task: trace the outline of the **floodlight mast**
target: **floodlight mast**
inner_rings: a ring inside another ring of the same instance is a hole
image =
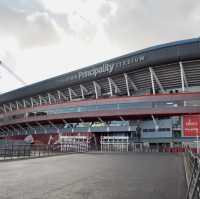
[[[0,66],[3,68],[16,79],[23,85],[25,85],[23,86],[27,85],[27,83],[13,71],[3,62],[0,60]]]

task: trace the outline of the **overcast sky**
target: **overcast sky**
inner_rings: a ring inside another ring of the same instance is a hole
[[[200,36],[200,0],[137,0],[0,0],[0,60],[2,60],[13,70],[29,84],[92,64],[130,52],[154,45],[172,41],[191,38]],[[2,68],[0,68],[0,91],[1,93],[23,86]]]

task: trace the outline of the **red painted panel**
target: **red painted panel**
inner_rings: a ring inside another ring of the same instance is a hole
[[[200,136],[200,115],[185,115],[183,118],[183,122],[184,136],[198,136],[196,135]]]
[[[33,134],[31,135],[32,137],[32,141],[30,141],[34,144],[53,144],[57,142],[58,140],[58,135],[57,133],[54,133],[50,134]],[[25,135],[17,135],[13,136],[9,136],[5,138],[8,140],[17,141],[23,141],[28,137]]]
[[[7,136],[6,139],[12,141],[23,141],[29,137],[31,136],[32,138],[31,143],[34,144],[56,144],[58,141],[59,137],[58,133],[45,134],[41,134],[41,133],[39,134],[25,135],[19,135],[11,136]],[[77,136],[81,135],[82,136],[86,136],[90,138],[94,136],[94,134],[89,132],[74,133],[70,132],[71,133],[68,132],[61,134],[67,136]]]

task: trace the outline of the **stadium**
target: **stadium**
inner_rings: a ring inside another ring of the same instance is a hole
[[[111,144],[117,150],[115,145],[120,146],[120,150],[128,150],[135,144],[150,146],[161,146],[172,147],[181,146],[186,143],[191,145],[195,144],[200,132],[200,54],[200,38],[185,40],[154,46],[118,57],[78,70],[20,88],[0,95],[0,138],[1,142],[9,141],[38,143],[47,144],[54,144],[71,141],[76,142],[86,142],[91,147],[103,150],[112,150],[105,147]]]

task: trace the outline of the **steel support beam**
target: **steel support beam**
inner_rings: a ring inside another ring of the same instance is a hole
[[[56,103],[57,101],[56,97],[49,93],[48,93],[49,104],[52,104],[52,100]],[[51,100],[51,99],[53,99]]]
[[[41,106],[42,102],[41,100],[43,99],[40,99],[40,96],[38,96],[39,101],[38,101],[34,98],[32,97],[30,98],[31,102],[31,106],[33,102],[33,106],[35,104],[37,107],[40,103]]]
[[[27,107],[32,105],[31,104],[28,100],[23,99],[23,104],[24,108],[28,108]],[[27,106],[27,105],[28,105],[29,106]]]
[[[13,133],[8,127],[2,127],[2,129],[6,129],[7,136],[8,134],[9,136],[9,131],[10,133],[11,131],[12,135],[15,135]]]
[[[24,108],[26,108],[26,101],[24,99],[23,102]]]
[[[31,105],[32,109],[34,106],[34,105],[32,97],[30,97]]]
[[[11,125],[8,126],[14,131],[18,133],[19,136],[20,132],[20,131]]]
[[[125,82],[126,83],[127,95],[130,96],[130,93],[128,80],[128,76],[125,72],[124,74]]]
[[[12,112],[13,110],[11,103],[9,103],[10,109]]]
[[[184,76],[183,72],[184,74],[182,62],[179,62],[180,69],[181,77],[181,81],[182,89],[183,93],[185,90],[184,77]]]
[[[149,67],[149,68],[151,75],[151,80],[153,77],[153,80],[154,78],[159,87],[162,93],[165,93],[165,91],[161,83],[154,70],[152,67]],[[154,88],[154,93],[155,91],[155,86]],[[154,80],[153,83],[154,85]]]
[[[57,90],[58,98],[60,101],[61,99],[61,94],[59,90]]]
[[[38,122],[34,122],[42,129],[43,129],[46,134],[47,132],[47,131],[45,127]]]
[[[81,84],[80,87],[82,98],[83,99],[85,99],[84,91],[86,93],[88,93],[88,91],[86,87]]]
[[[50,125],[56,129],[57,131],[58,134],[60,131],[60,130],[53,122],[49,121],[48,121]]]
[[[34,135],[35,134],[37,133],[36,129],[29,124],[30,123],[25,123],[26,126],[30,129],[34,131]]]
[[[1,112],[4,113],[5,113],[5,111],[3,107],[0,107]]]
[[[5,104],[3,104],[4,109],[4,113],[5,112],[11,111],[9,106],[8,106]]]
[[[98,99],[98,98],[101,94],[101,86],[95,81],[93,81],[93,84],[95,92],[96,99]]]
[[[38,95],[39,100],[39,104],[42,105],[44,101],[45,104],[49,104],[47,103],[49,102],[45,99],[46,98],[40,95]],[[38,105],[37,99],[36,101],[35,99],[35,103]],[[48,96],[48,100],[49,100],[49,94]],[[50,102],[49,103],[50,105]]]
[[[185,73],[184,68],[182,62],[179,62],[181,77],[181,79],[182,91],[185,92],[185,88],[188,88],[188,83]]]
[[[119,117],[121,121],[125,121],[123,117],[121,116]]]
[[[155,88],[153,75],[152,70],[151,72],[150,67],[149,69],[151,78],[151,82],[153,94],[155,95]]]
[[[47,96],[48,94],[48,100],[50,105],[52,103],[51,100],[50,94],[48,92]]]
[[[120,90],[115,82],[109,77],[108,76],[109,87],[110,91],[110,95],[113,96],[113,93],[112,86],[114,86],[115,92],[115,93],[119,93],[120,91]]]
[[[64,119],[62,120],[64,124],[68,124],[68,122]]]
[[[79,118],[80,122],[84,123],[84,120],[81,118]]]
[[[75,91],[73,89],[69,88],[68,89],[70,101],[73,100],[73,96],[72,98],[73,94],[76,98],[77,96],[77,95]]]
[[[10,106],[10,108],[13,112],[13,108],[15,111],[17,109],[15,105],[16,104],[10,103],[9,102]]]
[[[156,132],[157,130],[158,132],[159,126],[154,116],[155,115],[151,115],[155,128]]]
[[[23,127],[19,124],[16,124],[18,128],[19,128],[23,131],[25,131],[25,134],[28,134],[28,131]]]
[[[139,90],[138,89],[134,82],[128,77],[127,73],[124,73],[124,76],[127,90],[127,95],[130,96],[130,95],[129,82],[130,84],[135,91]]]
[[[67,96],[61,91],[59,90],[57,91],[58,93],[58,95],[61,100],[63,97],[64,100],[68,100]]]
[[[6,131],[2,128],[0,128],[0,132],[1,131],[3,135],[5,135],[5,131],[7,135],[7,131]]]
[[[23,108],[23,104],[18,101],[16,101],[17,110],[21,108]]]
[[[98,117],[98,120],[103,123],[104,123],[104,122],[101,117]]]
[[[108,78],[109,88],[111,97],[112,95],[113,97],[112,84],[110,78]]]
[[[42,98],[39,94],[38,98],[39,96],[39,103],[41,107],[42,104]]]

